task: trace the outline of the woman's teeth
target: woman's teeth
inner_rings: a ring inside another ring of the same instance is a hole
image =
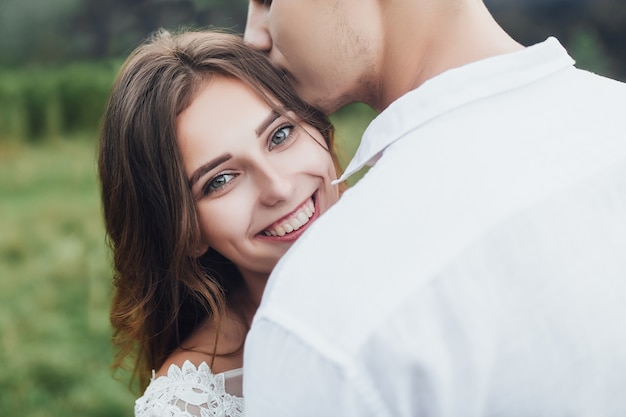
[[[305,203],[295,212],[291,215],[287,219],[273,225],[261,233],[267,236],[283,236],[299,229],[306,224],[307,224],[315,211],[313,200],[311,198]]]

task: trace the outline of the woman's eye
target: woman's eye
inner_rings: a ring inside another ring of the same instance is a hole
[[[210,180],[205,186],[203,190],[203,194],[208,194],[212,192],[217,191],[223,187],[231,181],[235,176],[234,174],[219,174]]]
[[[294,126],[287,125],[280,128],[272,134],[270,141],[270,149],[280,145],[286,141],[290,136]]]

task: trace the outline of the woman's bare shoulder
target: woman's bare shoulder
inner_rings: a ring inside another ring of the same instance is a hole
[[[199,367],[203,362],[210,366],[212,373],[216,374],[243,367],[243,343],[245,339],[245,331],[240,324],[230,318],[225,318],[218,335],[212,324],[206,323],[198,328],[189,338],[168,357],[156,373],[156,377],[167,375],[169,368],[173,365],[181,369],[187,360],[196,367]]]

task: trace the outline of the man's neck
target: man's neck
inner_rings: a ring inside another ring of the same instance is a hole
[[[380,112],[402,95],[418,87],[426,81],[450,69],[490,57],[520,50],[524,47],[511,38],[497,23],[481,1],[473,0],[409,0],[398,3],[390,2],[385,12],[386,28],[378,94],[370,105]]]

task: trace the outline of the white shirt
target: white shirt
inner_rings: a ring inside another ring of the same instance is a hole
[[[371,123],[344,178],[369,161],[377,161],[367,174],[300,239],[278,265],[270,280],[245,345],[244,390],[247,417],[402,416],[626,416],[626,85],[573,68],[573,61],[554,38],[521,51],[476,62],[444,73],[397,100]]]

